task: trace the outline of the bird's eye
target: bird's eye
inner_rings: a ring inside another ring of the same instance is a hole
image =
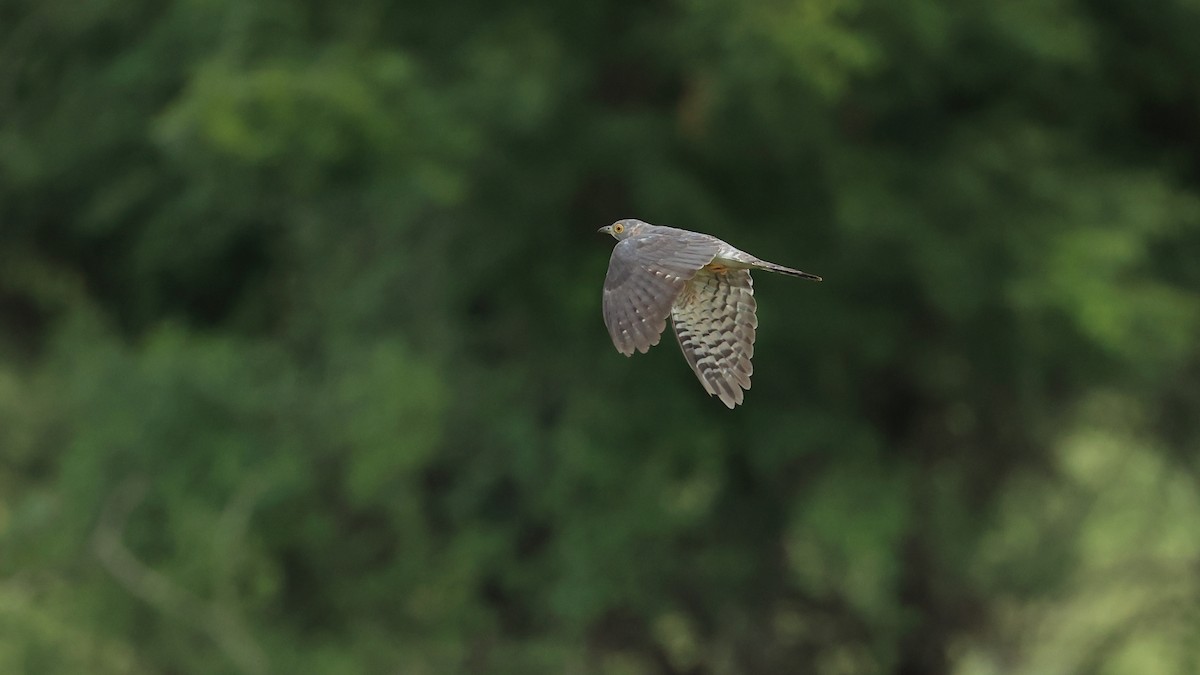
[[[621,234],[625,228],[622,224],[614,224],[612,227],[612,231],[617,234]]]

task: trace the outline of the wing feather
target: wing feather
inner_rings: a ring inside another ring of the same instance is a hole
[[[743,402],[744,393],[751,385],[753,348],[757,324],[755,299],[749,269],[705,269],[697,273],[678,297],[672,313],[674,329],[685,358],[708,393],[717,396],[730,409]]]
[[[646,352],[651,347],[659,343],[677,296],[698,271],[713,260],[719,250],[719,241],[706,235],[679,231],[684,234],[647,234],[620,240],[613,250],[603,292],[603,316],[614,345],[622,354],[631,355],[636,351]]]

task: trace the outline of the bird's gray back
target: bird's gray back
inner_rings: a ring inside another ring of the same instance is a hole
[[[714,258],[719,261],[748,264],[758,262],[758,258],[739,249],[719,238],[711,235],[673,227],[651,225],[647,223],[639,229],[637,236],[656,234],[674,238],[681,242],[702,246],[713,246],[715,253]]]

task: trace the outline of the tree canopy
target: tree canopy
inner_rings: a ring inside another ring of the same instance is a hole
[[[1200,5],[1194,0],[864,0],[524,2],[153,0],[1,0],[0,5],[0,672],[42,674],[496,673],[617,675],[1191,673],[1200,668],[1200,118]],[[820,285],[760,274],[755,386],[734,412],[704,394],[669,337],[647,355],[616,355],[600,320],[600,288],[612,242],[595,229],[625,216],[710,233],[765,258],[824,276]]]

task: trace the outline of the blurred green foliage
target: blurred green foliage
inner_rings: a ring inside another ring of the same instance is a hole
[[[948,0],[612,1],[603,3],[272,0],[0,1],[0,673],[374,673],[817,674],[1195,673],[1200,667],[1200,194],[1200,6],[1193,0]],[[599,317],[599,292],[611,243],[594,229],[626,216],[713,233],[768,258],[826,276],[821,286],[762,276],[756,386],[736,412],[707,399],[671,343],[627,361],[613,352]]]

